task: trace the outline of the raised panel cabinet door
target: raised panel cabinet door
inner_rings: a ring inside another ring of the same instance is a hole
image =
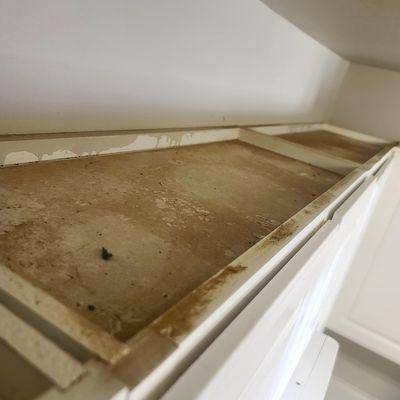
[[[400,151],[395,148],[393,157],[389,165],[377,178],[377,194],[364,233],[351,262],[351,266],[329,321],[329,328],[363,346],[395,362],[400,363],[400,196]]]

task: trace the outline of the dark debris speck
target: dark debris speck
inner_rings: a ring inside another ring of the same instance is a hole
[[[101,257],[105,260],[109,260],[113,255],[112,253],[108,251],[105,247],[102,247]]]

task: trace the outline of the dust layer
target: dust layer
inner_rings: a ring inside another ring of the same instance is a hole
[[[152,321],[336,183],[341,176],[289,158],[236,141],[138,153],[130,153],[4,168],[0,170],[0,261],[119,339],[126,340]],[[113,255],[107,259],[102,258],[103,247]]]
[[[370,159],[384,147],[384,144],[370,143],[364,142],[341,135],[325,131],[310,131],[279,135],[281,138],[316,149],[320,150],[330,155],[337,156],[354,162],[363,163]]]

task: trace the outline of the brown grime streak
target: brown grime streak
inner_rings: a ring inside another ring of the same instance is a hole
[[[187,296],[179,303],[174,306],[159,318],[152,324],[152,328],[157,332],[174,340],[181,336],[183,336],[194,328],[196,319],[201,315],[211,301],[216,297],[213,293],[230,280],[234,276],[246,270],[248,268],[242,265],[232,266],[230,265],[206,282]]]

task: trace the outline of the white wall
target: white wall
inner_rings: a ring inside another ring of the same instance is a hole
[[[16,1],[0,0],[0,133],[46,132],[217,125],[325,120],[329,114],[329,108],[343,77],[348,64],[273,12],[258,0],[112,0],[22,0]]]
[[[383,138],[396,140],[400,140],[400,72],[388,70],[356,64],[351,64],[347,72],[341,89],[339,92],[331,119],[331,123]]]

